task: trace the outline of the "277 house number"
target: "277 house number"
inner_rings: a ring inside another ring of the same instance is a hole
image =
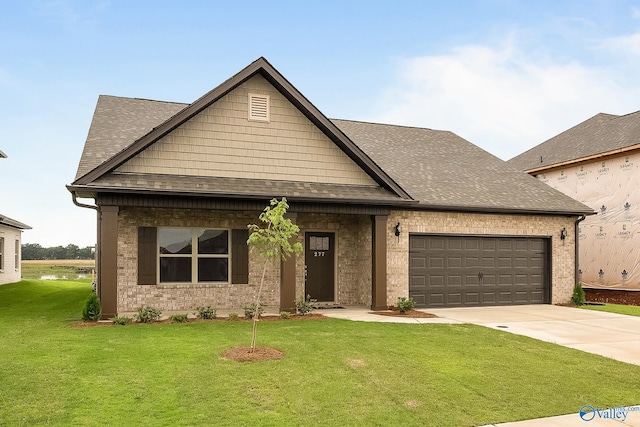
[[[314,253],[314,257],[323,257],[325,256],[325,252],[323,251],[315,251]]]

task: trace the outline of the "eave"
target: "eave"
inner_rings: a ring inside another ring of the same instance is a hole
[[[586,156],[580,158],[559,162],[525,170],[525,172],[531,175],[535,175],[543,172],[547,172],[572,166],[576,166],[587,163],[599,160],[603,160],[623,154],[629,154],[640,151],[640,144],[635,144],[630,146],[618,149]]]

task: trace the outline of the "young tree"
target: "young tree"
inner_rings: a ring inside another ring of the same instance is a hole
[[[255,307],[256,309],[253,318],[253,334],[251,346],[251,351],[254,352],[256,347],[257,333],[257,323],[259,319],[259,312],[261,293],[263,287],[266,270],[269,261],[280,261],[285,259],[294,254],[302,253],[302,245],[298,242],[291,244],[290,239],[299,233],[299,227],[284,217],[289,206],[284,196],[279,202],[276,197],[271,200],[269,204],[258,217],[263,224],[262,228],[255,224],[248,225],[250,233],[247,243],[251,251],[255,251],[265,258],[261,280],[256,299]]]

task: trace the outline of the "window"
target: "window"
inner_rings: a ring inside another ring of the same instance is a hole
[[[19,240],[15,240],[15,244],[14,261],[15,270],[17,271],[19,270],[20,262],[20,242]]]
[[[228,230],[177,228],[158,228],[159,283],[177,283],[224,282],[229,282],[230,234]]]
[[[2,237],[0,237],[0,271],[3,271],[4,269],[4,238]]]

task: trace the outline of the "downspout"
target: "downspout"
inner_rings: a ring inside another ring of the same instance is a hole
[[[86,208],[93,209],[97,211],[98,210],[98,206],[81,203],[77,201],[77,196],[75,192],[71,191],[72,199],[73,203],[77,206],[82,208]]]
[[[575,221],[574,230],[575,249],[574,276],[574,284],[580,283],[579,264],[579,223],[586,219],[586,215],[582,215]]]
[[[100,281],[99,277],[100,273],[100,259],[99,255],[100,247],[100,234],[97,230],[96,235],[97,240],[94,257],[96,274],[95,281],[92,285],[92,290],[100,295]],[[97,214],[98,218],[98,225],[100,221],[100,212],[98,206],[86,204],[78,202],[76,193],[74,191],[70,191],[72,196],[72,200],[75,205],[82,208],[86,208],[95,210]]]

